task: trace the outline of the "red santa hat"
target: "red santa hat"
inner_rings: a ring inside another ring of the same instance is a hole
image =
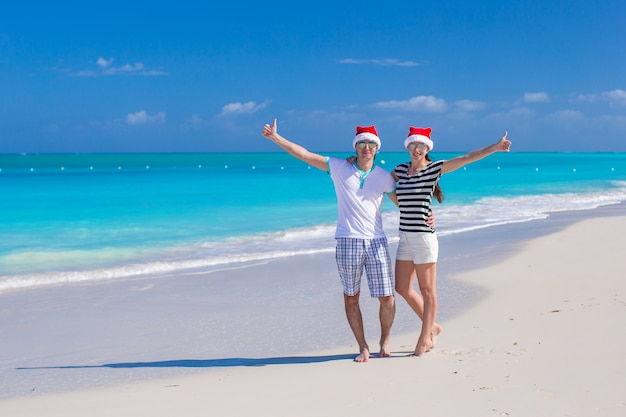
[[[433,142],[430,137],[430,134],[432,130],[430,127],[426,128],[416,127],[411,126],[409,129],[409,133],[404,143],[405,148],[408,148],[408,145],[413,142],[417,142],[422,143],[428,146],[430,152],[433,148]]]
[[[358,141],[368,141],[376,143],[379,151],[381,146],[381,142],[379,138],[376,130],[374,126],[368,126],[364,127],[360,126],[356,126],[356,134],[353,141],[353,148],[355,148]]]

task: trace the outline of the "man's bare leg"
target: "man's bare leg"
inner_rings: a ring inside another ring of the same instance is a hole
[[[389,346],[390,333],[395,315],[395,301],[394,296],[378,297],[380,303],[379,316],[381,327],[380,349],[378,357],[382,358],[391,356],[391,352]]]
[[[353,360],[357,362],[368,362],[370,354],[368,346],[365,337],[362,316],[359,304],[359,297],[360,293],[355,294],[357,295],[351,296],[344,294],[344,301],[346,314],[348,322],[357,342],[359,346],[359,355]]]

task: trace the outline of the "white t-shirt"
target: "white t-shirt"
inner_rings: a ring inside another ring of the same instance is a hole
[[[370,239],[385,237],[382,224],[382,206],[385,194],[395,192],[396,186],[393,176],[385,170],[377,166],[366,172],[361,171],[357,165],[348,163],[345,159],[330,157],[326,157],[328,171],[333,181],[338,203],[338,217],[335,238],[347,238]]]

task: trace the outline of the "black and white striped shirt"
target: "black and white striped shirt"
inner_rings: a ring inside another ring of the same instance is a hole
[[[399,204],[400,214],[399,230],[406,232],[418,232],[433,233],[434,229],[430,228],[425,222],[425,218],[429,216],[431,211],[430,207],[434,189],[439,180],[444,160],[429,163],[424,169],[412,176],[409,176],[410,162],[404,163],[397,166],[394,170],[394,172],[398,179],[397,187],[396,191]]]

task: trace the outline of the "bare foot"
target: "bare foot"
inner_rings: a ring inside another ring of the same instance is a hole
[[[435,323],[435,324],[432,331],[431,332],[431,339],[432,345],[431,349],[435,347],[436,343],[436,340],[438,336],[442,331],[442,327],[439,325]]]
[[[383,358],[392,356],[391,355],[391,353],[388,347],[389,346],[385,344],[381,344],[380,351],[378,354],[378,358]]]
[[[362,349],[359,355],[353,360],[356,362],[368,362],[369,360],[370,352],[369,354],[369,350],[367,347]]]
[[[424,343],[420,340],[419,339],[414,351],[415,352],[409,356],[413,356],[420,357],[422,356],[427,352],[434,348],[434,345],[432,341],[427,342],[429,343]],[[432,332],[431,335],[432,337]]]

